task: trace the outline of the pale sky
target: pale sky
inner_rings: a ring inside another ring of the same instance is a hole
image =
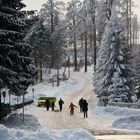
[[[40,10],[42,4],[46,2],[48,0],[23,0],[23,1],[26,5],[27,6],[26,9],[31,10]],[[136,8],[135,6],[134,11],[138,16],[140,21],[140,0],[133,0],[135,2]],[[65,1],[70,1],[68,0],[62,0]]]
[[[138,16],[140,20],[140,0],[132,0],[135,2],[135,5],[134,11]]]
[[[31,10],[40,10],[42,4],[46,2],[48,0],[23,0],[23,3],[27,4],[26,5],[26,9]]]

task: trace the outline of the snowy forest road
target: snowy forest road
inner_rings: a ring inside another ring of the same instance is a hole
[[[95,107],[96,100],[95,96],[96,97],[94,93],[91,79],[85,73],[81,72],[80,73],[76,72],[74,73],[73,74],[73,78],[78,79],[80,79],[81,85],[79,89],[77,89],[73,92],[62,97],[62,98],[64,101],[63,111],[61,112],[55,112],[49,111],[47,112],[45,108],[39,108],[37,107],[31,108],[26,112],[30,114],[31,114],[36,117],[37,117],[41,125],[46,128],[52,130],[66,129],[81,128],[85,129],[92,133],[94,135],[122,135],[129,134],[127,135],[134,134],[139,134],[139,133],[128,131],[116,129],[114,129],[111,127],[113,120],[102,118],[92,115],[92,113]],[[89,112],[88,110],[89,117],[84,119],[83,114],[84,113],[80,113],[78,103],[80,98],[83,98],[87,100],[89,105]],[[70,116],[69,111],[69,106],[72,101],[77,107],[75,110],[75,112],[74,116]],[[56,107],[58,110],[58,104],[56,101]]]
[[[63,111],[61,112],[55,112],[49,111],[47,112],[45,108],[30,108],[33,109],[28,112],[32,112],[31,114],[37,117],[42,126],[47,128],[48,129],[60,129],[77,128],[81,128],[90,129],[89,124],[89,122],[90,118],[86,119],[83,118],[83,114],[78,111],[80,110],[78,104],[80,98],[83,98],[87,100],[89,104],[89,109],[92,109],[93,107],[94,100],[95,96],[93,93],[93,88],[91,84],[91,82],[84,73],[75,73],[73,78],[80,78],[81,80],[81,86],[78,90],[74,91],[74,92],[62,97],[63,101],[64,99]],[[72,101],[77,107],[75,110],[75,114],[74,116],[70,116],[69,113],[69,106]],[[56,107],[58,110],[58,103],[56,103]]]

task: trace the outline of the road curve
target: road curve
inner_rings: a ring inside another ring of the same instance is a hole
[[[113,120],[109,120],[102,118],[98,118],[95,116],[89,116],[87,119],[83,118],[83,113],[80,113],[79,110],[78,102],[81,97],[87,100],[89,104],[89,113],[94,110],[95,104],[95,95],[93,89],[92,83],[90,79],[85,73],[81,72],[76,72],[74,73],[73,73],[75,80],[78,78],[82,79],[81,80],[81,87],[75,91],[62,97],[65,103],[62,112],[55,112],[49,111],[47,112],[45,108],[32,107],[26,111],[26,113],[31,114],[38,118],[39,121],[42,127],[46,128],[50,130],[66,129],[81,128],[88,130],[94,135],[113,135],[134,134],[138,134],[140,133],[128,131],[116,129],[112,129],[111,126]],[[69,114],[69,110],[68,108],[71,102],[73,102],[77,107],[75,110],[75,114],[74,116],[70,116]],[[58,108],[58,104],[56,102],[56,108]]]

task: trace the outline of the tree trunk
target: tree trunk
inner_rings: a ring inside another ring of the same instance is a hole
[[[106,0],[106,4],[107,8],[106,15],[108,21],[109,21],[112,13],[111,12],[114,0]]]
[[[66,64],[63,72],[63,77],[65,74],[67,65]]]
[[[90,48],[94,47],[93,46],[93,36],[92,38],[93,34],[92,36],[92,30],[90,30],[90,34],[89,39]]]
[[[127,22],[126,20],[127,24],[126,22],[127,26],[127,30],[126,28],[127,36],[127,45],[131,44],[130,43],[130,29],[129,31],[130,27],[129,29],[130,25],[129,12],[129,0],[127,0],[126,4],[126,8],[127,12],[126,10],[127,18]]]
[[[94,71],[96,71],[96,65],[97,53],[96,55],[97,50],[96,37],[96,25],[94,23]]]
[[[74,62],[75,66],[74,71],[77,71],[77,54],[76,41],[76,37],[74,40]]]
[[[54,66],[54,49],[53,42],[51,43],[52,45],[52,52],[51,56],[52,54],[51,61],[51,68],[55,67]]]
[[[69,66],[68,71],[68,78],[70,78],[70,55],[68,58],[68,68]]]
[[[53,5],[53,0],[50,0],[51,10],[51,36],[53,34],[54,30],[54,19],[53,8],[54,10]],[[54,46],[53,41],[51,42],[52,48],[52,59],[51,66],[53,69],[54,65]]]
[[[94,7],[92,20],[93,24],[93,33],[94,47],[94,71],[96,71],[96,61],[97,57],[96,53],[97,49],[95,48],[97,48],[96,39],[96,29],[95,16],[96,12],[95,11],[96,6],[95,8],[95,1],[93,1],[93,5]]]
[[[85,32],[85,72],[87,72],[87,32]]]
[[[60,84],[59,73],[59,64],[57,67],[57,88]]]
[[[23,123],[25,121],[24,116],[24,109],[25,97],[24,98],[25,95],[23,93]]]
[[[1,90],[0,92],[0,107],[1,105]]]
[[[130,40],[129,38],[130,42],[130,46],[132,47],[132,22],[131,24],[132,16],[132,5],[131,0],[129,0],[129,12],[130,18],[129,16],[129,21],[130,25],[129,23],[130,27],[129,25],[130,30],[129,28],[130,32]]]
[[[84,40],[82,35],[81,37],[81,48],[85,47],[84,46]]]
[[[75,66],[74,71],[77,71],[77,45],[76,34],[74,30],[74,62]],[[73,24],[75,28],[76,25],[75,16],[73,19]]]
[[[38,80],[38,70],[37,73],[35,76],[36,83]],[[38,67],[37,60],[35,57],[35,63],[36,69]]]
[[[40,82],[44,81],[43,80],[42,75],[42,62],[40,57]]]

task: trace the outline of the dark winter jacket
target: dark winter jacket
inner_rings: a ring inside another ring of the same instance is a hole
[[[86,100],[83,100],[83,103],[82,108],[83,112],[89,111],[88,110],[88,104]]]
[[[55,105],[54,101],[53,103],[52,101],[51,106],[54,107]]]
[[[79,106],[82,107],[84,99],[83,101],[82,97],[79,101]]]
[[[59,105],[61,106],[65,103],[64,102],[61,98],[59,101]]]
[[[46,99],[45,105],[49,107],[50,105],[49,99]]]

